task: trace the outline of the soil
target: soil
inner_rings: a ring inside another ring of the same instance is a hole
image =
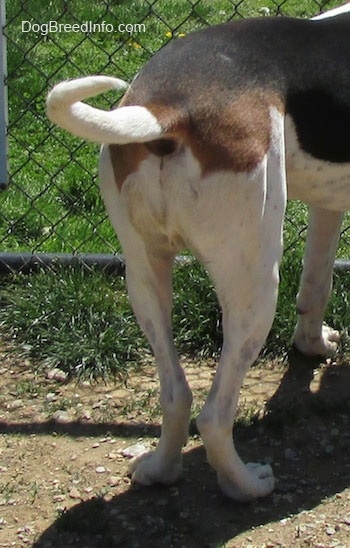
[[[0,361],[0,547],[31,546],[43,548],[78,547],[164,547],[203,548],[224,547],[265,548],[299,546],[304,547],[350,547],[350,367],[346,360],[321,363],[291,353],[287,364],[275,363],[259,364],[251,369],[242,388],[241,402],[235,429],[235,444],[244,460],[271,463],[277,479],[275,492],[268,497],[249,504],[238,504],[224,497],[217,488],[215,473],[206,462],[205,454],[193,420],[189,441],[184,451],[184,472],[181,480],[171,487],[155,486],[148,488],[132,485],[128,473],[129,458],[137,449],[155,445],[160,432],[160,411],[157,399],[158,383],[151,364],[144,367],[141,372],[131,374],[126,383],[66,383],[56,371],[48,375],[34,373],[31,365],[1,352]],[[212,362],[183,363],[196,398],[195,413],[203,400],[215,370]]]

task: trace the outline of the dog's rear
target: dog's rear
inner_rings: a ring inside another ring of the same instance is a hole
[[[59,84],[48,96],[48,114],[52,121],[81,137],[103,143],[100,161],[101,188],[109,214],[122,245],[126,259],[128,290],[137,318],[152,346],[159,370],[163,416],[162,434],[157,449],[133,463],[133,479],[144,484],[174,482],[181,472],[181,449],[187,438],[191,395],[174,346],[171,324],[172,293],[171,276],[175,255],[185,247],[190,247],[212,276],[223,312],[224,345],[217,372],[205,406],[198,419],[198,426],[205,444],[209,461],[217,471],[219,483],[226,494],[238,500],[248,500],[271,493],[274,483],[271,466],[242,463],[232,443],[232,427],[240,386],[247,368],[257,357],[273,321],[278,291],[278,269],[282,251],[282,229],[286,200],[285,120],[288,115],[288,93],[308,73],[307,67],[298,73],[294,60],[307,48],[310,64],[320,36],[338,37],[340,45],[350,29],[350,19],[336,19],[337,31],[325,23],[272,18],[231,23],[195,33],[164,48],[148,63],[136,78],[116,110],[105,113],[79,101],[100,92],[124,86],[118,79],[96,76]],[[322,316],[325,305],[321,298],[310,307],[309,276],[305,276],[299,302],[302,318],[298,332],[299,342],[307,351],[328,352],[335,347],[339,335],[331,330],[322,331]],[[322,244],[330,239],[334,253],[342,212],[325,212],[331,228],[321,242],[311,243],[309,253],[313,261],[325,256]],[[287,138],[298,143],[297,132],[308,128],[296,126],[292,120]],[[322,296],[328,294],[330,274],[327,269],[320,290]],[[336,176],[340,182],[349,173],[349,168],[342,163]],[[312,155],[311,151],[294,151],[297,158]],[[343,73],[335,84],[341,87],[349,75]],[[315,160],[328,167],[329,162],[322,158]]]

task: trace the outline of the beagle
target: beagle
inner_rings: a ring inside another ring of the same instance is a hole
[[[243,463],[234,448],[232,429],[241,384],[247,369],[257,357],[272,325],[276,307],[282,251],[282,231],[287,198],[306,201],[310,208],[306,250],[297,305],[299,317],[294,336],[295,345],[306,355],[328,355],[336,350],[340,334],[322,323],[332,283],[332,270],[344,210],[350,209],[350,14],[349,4],[313,20],[273,17],[238,20],[200,30],[166,45],[144,66],[129,87],[120,79],[97,75],[60,83],[48,94],[47,113],[52,122],[82,138],[102,143],[99,173],[104,202],[121,243],[126,258],[128,290],[135,314],[153,349],[160,377],[163,422],[158,448],[133,462],[133,480],[145,485],[175,482],[181,473],[182,449],[187,439],[192,397],[174,345],[171,322],[172,300],[172,269],[175,256],[185,248],[190,248],[209,273],[215,285],[223,316],[224,343],[215,378],[197,422],[210,464],[215,468],[221,490],[232,499],[247,501],[270,494],[275,485],[271,465]],[[106,112],[83,103],[84,99],[114,88],[128,88],[117,110]]]

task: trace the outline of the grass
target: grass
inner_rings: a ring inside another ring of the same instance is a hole
[[[121,1],[117,3],[107,0],[92,5],[80,0],[50,2],[13,0],[7,7],[9,114],[9,165],[12,184],[7,192],[0,193],[0,241],[3,249],[14,251],[79,252],[120,252],[120,245],[107,219],[96,182],[98,147],[81,141],[50,125],[45,114],[45,97],[49,88],[60,80],[90,73],[112,74],[130,80],[148,58],[170,39],[199,28],[235,17],[261,15],[261,8],[269,8],[271,14],[310,16],[320,10],[320,4],[312,0],[280,0],[280,9],[276,0],[199,0]],[[77,377],[102,377],[127,374],[129,368],[147,359],[149,350],[131,312],[123,280],[111,278],[104,273],[70,269],[26,277],[18,276],[2,282],[0,321],[4,338],[10,336],[16,349],[44,367],[57,366]],[[203,270],[197,264],[178,268],[174,280],[174,327],[180,352],[190,355],[217,356],[221,345],[221,316],[212,286]],[[264,351],[265,356],[284,353],[289,344],[295,320],[294,303],[299,278],[307,212],[303,205],[289,204],[285,235],[286,252],[281,273],[281,292],[276,320]],[[120,33],[95,33],[88,36],[82,33],[41,34],[20,32],[22,19],[41,24],[51,20],[71,24],[77,22],[144,23],[147,31],[131,35]],[[338,328],[349,324],[349,310],[346,294],[349,283],[346,275],[336,277],[336,293],[328,310]],[[102,108],[110,108],[119,99],[115,94],[109,93],[92,101]],[[348,258],[349,242],[345,233],[338,254]],[[321,3],[324,10],[340,3],[335,0]]]
[[[2,336],[10,338],[16,353],[30,359],[40,368],[59,367],[71,376],[94,379],[114,376],[125,378],[130,370],[149,361],[150,350],[135,320],[126,294],[124,280],[98,271],[88,271],[78,267],[54,272],[42,272],[29,276],[17,276],[3,283],[0,305],[0,323]],[[199,263],[177,266],[174,279],[174,300],[173,323],[177,346],[181,354],[197,358],[218,356],[222,341],[221,314],[211,282]],[[280,297],[275,322],[262,353],[263,357],[283,356],[289,349],[296,316],[294,304],[300,272],[300,262],[294,262],[287,256],[282,265]],[[347,296],[350,292],[350,280],[348,274],[335,275],[334,293],[328,311],[328,319],[331,325],[343,331],[344,335],[343,353],[349,351],[349,334],[346,327],[350,325],[350,308]]]

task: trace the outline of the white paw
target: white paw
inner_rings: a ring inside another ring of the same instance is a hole
[[[294,337],[294,343],[300,352],[308,356],[321,356],[325,357],[334,355],[336,353],[340,340],[340,336],[339,332],[324,324],[320,336],[314,337],[306,336],[305,332],[297,326]]]
[[[240,485],[234,483],[225,475],[218,474],[218,481],[221,489],[225,495],[239,502],[249,502],[258,498],[264,497],[270,494],[273,490],[275,485],[275,481],[272,469],[270,465],[265,465],[258,463],[247,463],[245,466],[245,477],[240,479]]]
[[[135,458],[130,462],[129,469],[133,482],[148,486],[158,483],[168,485],[175,483],[182,473],[182,457],[175,462],[164,462],[164,459],[161,459],[157,451],[152,451]]]

